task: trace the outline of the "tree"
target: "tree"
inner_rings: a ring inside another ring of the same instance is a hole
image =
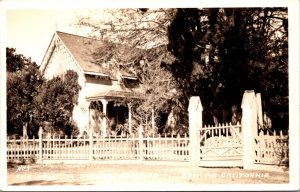
[[[78,21],[77,19],[76,25],[85,29],[90,29],[90,35],[96,38],[104,40],[108,40],[112,42],[117,43],[125,44],[129,46],[146,48],[164,45],[168,44],[167,28],[172,20],[176,12],[175,9],[155,9],[114,9],[96,10],[91,12],[89,16],[78,16]]]
[[[169,71],[161,67],[161,64],[167,62],[172,62],[172,60],[167,60],[168,56],[165,54],[168,54],[166,46],[161,46],[153,49],[141,50],[142,58],[140,63],[135,65],[134,70],[139,80],[140,88],[139,88],[142,93],[144,93],[144,97],[140,100],[133,100],[129,101],[133,106],[133,117],[141,124],[146,126],[144,131],[149,132],[163,132],[162,127],[156,127],[157,126],[162,126],[164,120],[160,118],[163,113],[168,113],[171,109],[171,105],[175,102],[177,97],[176,84],[174,79]],[[155,127],[151,126],[153,119],[155,122]]]
[[[32,122],[34,107],[34,97],[38,94],[38,90],[43,81],[43,79],[40,73],[36,64],[29,59],[24,56],[20,54],[15,53],[16,50],[12,48],[7,48],[6,50],[7,58],[6,62],[7,70],[7,134],[23,134],[23,131],[25,131],[32,126]],[[28,134],[33,134],[30,130]]]
[[[81,88],[78,82],[78,76],[76,72],[68,70],[62,77],[58,76],[54,78],[43,83],[38,94],[35,98],[35,103],[36,107],[34,113],[35,119],[41,123],[46,122],[50,123],[50,124],[53,129],[48,131],[58,132],[61,131],[69,136],[77,129],[72,120],[72,114],[74,106],[78,103],[78,93]]]
[[[257,92],[262,92],[263,108],[275,120],[278,115],[287,119],[288,104],[287,43],[288,35],[287,31],[288,21],[286,8],[217,8],[188,9],[148,9],[144,10],[132,9],[110,10],[115,16],[110,19],[98,20],[91,17],[79,19],[79,25],[91,28],[93,32],[97,31],[101,38],[117,43],[122,43],[135,48],[145,48],[152,44],[151,48],[167,45],[168,49],[163,54],[168,55],[172,62],[161,62],[161,69],[167,69],[172,75],[175,82],[176,94],[175,102],[181,123],[187,123],[187,108],[190,95],[200,95],[204,108],[204,112],[210,111],[208,115],[204,114],[205,123],[210,123],[209,116],[213,115],[212,111],[221,111],[229,113],[231,106],[240,105],[243,92],[247,89],[253,89]],[[140,59],[137,49],[131,49],[127,52],[130,56],[126,63],[134,63]],[[222,114],[223,122],[227,122],[229,118]],[[124,55],[115,55],[120,59]],[[168,51],[175,57],[171,56]]]
[[[76,72],[72,71],[68,71],[61,77],[56,77],[48,81],[43,78],[36,64],[22,55],[15,53],[15,49],[11,48],[7,48],[7,119],[7,134],[24,134],[24,136],[28,135],[30,137],[38,135],[39,126],[44,126],[44,122],[49,122],[54,127],[55,131],[61,130],[68,135],[70,135],[76,132],[76,128],[71,118],[74,105],[76,105],[78,101],[78,95],[80,88],[78,81],[78,76]]]
[[[37,67],[36,63],[32,61],[30,57],[28,58],[21,54],[17,54],[15,48],[10,48],[6,47],[6,71],[9,72],[14,72],[18,71],[22,69],[26,66],[31,65],[35,65],[33,66]]]
[[[215,8],[213,9],[179,9],[169,28],[169,49],[175,56],[176,60],[171,67],[172,74],[178,79],[180,79],[181,89],[186,89],[187,97],[184,99],[187,107],[188,98],[192,95],[200,95],[204,106],[204,111],[214,104],[213,108],[217,109],[228,108],[233,105],[239,105],[241,100],[244,89],[253,89],[258,92],[261,92],[265,101],[264,104],[265,111],[273,111],[273,114],[283,113],[287,115],[287,100],[288,96],[287,87],[288,80],[287,75],[287,8],[247,8],[223,9]],[[274,78],[274,75],[280,79]]]

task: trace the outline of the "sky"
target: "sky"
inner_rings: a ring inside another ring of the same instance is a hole
[[[79,30],[74,25],[76,17],[79,13],[79,10],[61,9],[11,9],[6,11],[6,23],[7,27],[6,40],[6,46],[9,47],[16,48],[16,52],[19,54],[23,54],[24,56],[29,57],[39,65],[44,55],[53,35],[55,31],[59,31],[71,33],[75,33]]]

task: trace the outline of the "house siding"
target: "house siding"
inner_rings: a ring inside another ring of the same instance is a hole
[[[43,70],[44,68],[43,74],[46,79],[51,79],[55,76],[59,76],[65,74],[68,70],[72,70],[76,72],[79,76],[79,83],[81,87],[85,86],[85,81],[83,73],[83,70],[78,67],[75,60],[71,55],[60,39],[57,35],[55,35],[52,41],[49,52],[50,52],[44,60],[48,62],[42,63],[42,65],[46,65],[41,69]]]

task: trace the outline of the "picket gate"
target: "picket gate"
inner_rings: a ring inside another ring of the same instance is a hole
[[[240,124],[234,125],[229,123],[220,125],[214,127],[212,126],[207,126],[200,128],[200,157],[199,164],[200,166],[215,167],[242,166],[243,152],[242,136],[241,132],[242,127]]]

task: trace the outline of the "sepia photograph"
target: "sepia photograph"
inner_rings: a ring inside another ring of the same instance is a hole
[[[147,191],[167,190],[171,191],[200,190],[299,190],[299,25],[298,0],[288,2],[254,4],[213,3],[205,1],[192,1],[187,4],[157,3],[124,1],[119,4],[79,2],[77,6],[68,1],[47,4],[15,1],[2,1],[1,12],[1,132],[1,191],[90,190],[105,191],[118,190],[122,191],[131,190]]]

